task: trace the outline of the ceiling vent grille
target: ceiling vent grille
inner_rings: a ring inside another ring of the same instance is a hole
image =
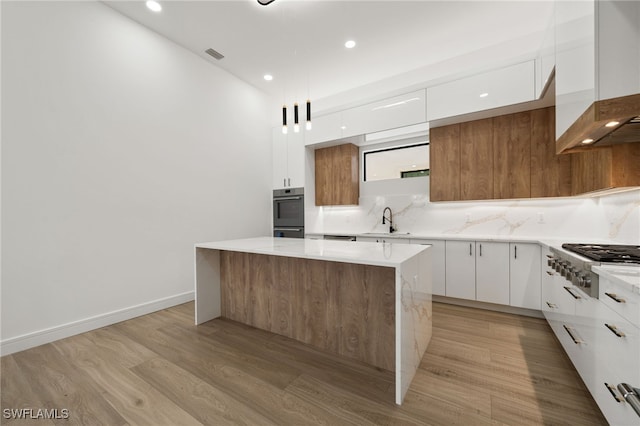
[[[210,48],[206,50],[205,51],[205,52],[217,60],[224,58],[224,55],[211,48]]]

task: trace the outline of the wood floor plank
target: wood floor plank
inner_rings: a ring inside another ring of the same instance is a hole
[[[0,373],[1,383],[0,387],[3,391],[0,394],[1,405],[3,409],[15,410],[35,408],[45,408],[38,394],[31,389],[26,376],[22,374],[20,368],[12,355],[0,358]],[[23,419],[6,419],[3,411],[3,416],[0,424],[9,425],[19,423],[20,425],[37,424],[45,426],[54,425],[53,421],[46,419],[32,421]]]
[[[154,358],[136,366],[131,370],[160,391],[168,398],[186,411],[204,425],[232,424],[239,425],[276,425],[272,421],[258,413],[249,406],[238,401],[219,389],[210,385],[198,377],[162,358]]]
[[[80,425],[126,425],[126,420],[109,403],[104,397],[103,393],[97,384],[74,365],[72,361],[61,355],[51,343],[28,350],[13,355],[22,373],[27,379],[33,393],[39,396],[42,406],[32,408],[63,409],[69,409],[69,420],[55,420],[55,424]],[[73,341],[83,338],[81,334],[58,342]],[[3,392],[14,392],[3,388]]]
[[[278,335],[224,319],[218,319],[194,326],[194,304],[191,302],[2,358],[2,409],[14,406],[69,407],[72,419],[48,424],[169,425],[196,424],[309,425],[375,424],[464,425],[601,425],[607,423],[545,320],[440,303],[433,303],[433,338],[401,407],[394,404],[394,377],[393,373]],[[9,426],[22,426],[30,423],[12,420]],[[48,422],[39,420],[31,424],[44,425]]]
[[[161,393],[118,362],[118,358],[110,356],[95,345],[85,336],[80,335],[53,343],[57,350],[73,363],[80,370],[86,373],[94,382],[104,390],[102,395],[117,412],[131,424],[180,425],[198,425],[199,422],[178,406],[174,404]]]

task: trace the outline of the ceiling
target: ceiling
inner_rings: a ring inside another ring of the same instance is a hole
[[[276,0],[268,6],[260,6],[256,0],[210,1],[159,1],[164,9],[158,13],[148,10],[144,1],[104,1],[108,6],[170,39],[208,61],[269,94],[280,103],[303,102],[307,97],[317,100],[481,50],[511,42],[517,52],[537,51],[553,12],[553,1],[341,1],[319,0]],[[224,55],[224,59],[216,60],[203,52],[210,47]],[[345,49],[344,44],[350,38],[358,43],[354,49]],[[262,76],[268,72],[274,79],[268,83]]]

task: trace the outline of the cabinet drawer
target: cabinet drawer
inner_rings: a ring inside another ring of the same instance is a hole
[[[634,293],[620,285],[600,276],[599,287],[599,297],[605,305],[609,306],[614,311],[633,324],[637,327],[640,327],[640,295]]]
[[[617,388],[617,384],[624,383],[638,387],[637,380],[635,384],[629,375],[614,371],[605,366],[600,366],[595,370],[594,379],[594,387],[590,391],[593,397],[609,424],[614,425],[636,425],[640,424],[640,417],[633,409],[623,398]]]

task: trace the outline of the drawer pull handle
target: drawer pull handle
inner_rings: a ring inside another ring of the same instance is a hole
[[[614,325],[606,324],[605,322],[605,326],[618,337],[625,337],[625,334],[617,329],[618,328]]]
[[[557,309],[557,305],[555,304],[549,303],[551,302],[546,302],[546,304],[547,304],[549,308],[553,309]]]
[[[617,394],[614,387],[613,386],[608,384],[609,383],[604,383],[604,384],[607,388],[615,400],[619,403],[623,402],[622,401],[622,400]]]
[[[617,296],[617,294],[613,293],[606,293],[605,291],[605,295],[612,299],[618,303],[625,303],[627,302],[623,299]]]
[[[565,325],[563,325],[563,326],[565,330],[569,335],[576,345],[577,344],[582,344],[583,342],[575,337],[572,331],[572,328],[569,327]]]
[[[580,296],[575,294],[568,286],[564,286],[563,288],[575,299],[581,299],[581,297]]]

